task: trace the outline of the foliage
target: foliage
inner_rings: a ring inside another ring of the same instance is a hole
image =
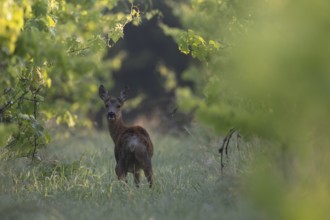
[[[329,162],[324,158],[330,153],[328,148],[330,127],[325,121],[330,110],[329,100],[329,63],[327,59],[330,49],[326,46],[330,33],[324,25],[330,21],[328,12],[330,5],[327,1],[320,0],[316,2],[302,1],[297,6],[296,1],[240,1],[228,0],[226,1],[192,1],[180,9],[186,28],[204,34],[205,38],[214,39],[221,38],[220,42],[226,46],[211,57],[208,62],[198,68],[200,75],[196,80],[201,90],[196,94],[185,92],[178,92],[184,105],[192,107],[198,103],[198,119],[214,127],[220,134],[232,127],[238,128],[246,136],[258,135],[279,145],[272,156],[260,156],[253,167],[253,175],[249,176],[249,192],[269,219],[325,219],[328,212],[325,207],[328,202],[329,189],[330,175],[322,167],[329,167]],[[300,207],[310,207],[311,203],[301,198],[303,193],[311,201],[319,201],[319,205],[302,212]],[[185,73],[191,78],[196,75],[196,70]],[[269,148],[271,144],[264,145]]]
[[[1,8],[0,27],[1,27],[0,32],[2,48],[1,47],[2,51],[6,51],[7,53],[11,53],[14,51],[16,42],[24,23],[24,9],[20,7],[12,1],[2,1],[0,4]]]
[[[167,26],[164,24],[160,23],[160,25],[166,34],[170,35],[171,36],[175,39],[179,46],[179,50],[183,53],[188,55],[189,54],[194,58],[198,58],[199,60],[206,61],[211,55],[212,57],[212,52],[219,49],[221,44],[216,41],[210,39],[207,43],[202,36],[195,34],[193,30],[189,29],[191,30],[186,31],[176,28],[171,28]]]
[[[15,146],[27,153],[32,149],[31,137],[37,134],[39,145],[47,144],[50,139],[41,121],[51,120],[58,124],[64,124],[71,128],[76,125],[91,126],[90,122],[81,116],[85,115],[94,103],[90,102],[96,94],[98,80],[106,79],[112,67],[101,61],[108,49],[123,36],[123,28],[129,21],[139,25],[140,16],[138,9],[132,6],[128,15],[120,11],[114,13],[109,11],[117,5],[117,0],[87,1],[22,0],[18,1],[6,0],[1,2],[0,27],[0,67],[2,74],[0,83],[2,90],[0,101],[0,123],[16,123],[19,130],[11,137],[7,147]],[[9,137],[12,133],[4,132],[4,137]],[[32,102],[36,97],[36,105]]]

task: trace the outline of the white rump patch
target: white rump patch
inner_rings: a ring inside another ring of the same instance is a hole
[[[136,147],[140,145],[140,142],[138,138],[136,137],[138,136],[134,136],[130,137],[128,144],[128,147],[132,153],[134,151]]]

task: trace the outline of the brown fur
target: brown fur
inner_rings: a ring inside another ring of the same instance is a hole
[[[126,94],[123,90],[118,98],[109,97],[109,96],[102,84],[99,89],[99,95],[104,102],[107,109],[108,116],[107,118],[110,135],[115,145],[114,151],[116,162],[116,169],[115,167],[116,174],[119,180],[126,180],[127,172],[133,173],[136,186],[139,186],[141,169],[142,169],[149,183],[149,186],[152,187],[153,181],[153,176],[151,160],[153,153],[153,145],[148,133],[145,129],[139,126],[134,126],[128,127],[123,123],[121,115],[121,109],[126,99]]]

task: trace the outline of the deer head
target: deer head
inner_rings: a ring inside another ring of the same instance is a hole
[[[107,112],[107,119],[112,122],[116,121],[121,118],[121,109],[123,105],[127,98],[127,92],[128,88],[126,88],[120,92],[120,93],[119,97],[111,97],[106,90],[103,85],[100,85],[99,90],[99,95],[100,97],[104,102]]]

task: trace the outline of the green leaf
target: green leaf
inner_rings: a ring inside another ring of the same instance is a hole
[[[221,45],[219,45],[221,44],[213,40],[210,40],[209,43],[209,45],[213,46],[215,49],[219,49]]]
[[[32,11],[34,16],[37,17],[45,16],[47,15],[48,7],[48,1],[46,0],[37,0],[32,6]]]

